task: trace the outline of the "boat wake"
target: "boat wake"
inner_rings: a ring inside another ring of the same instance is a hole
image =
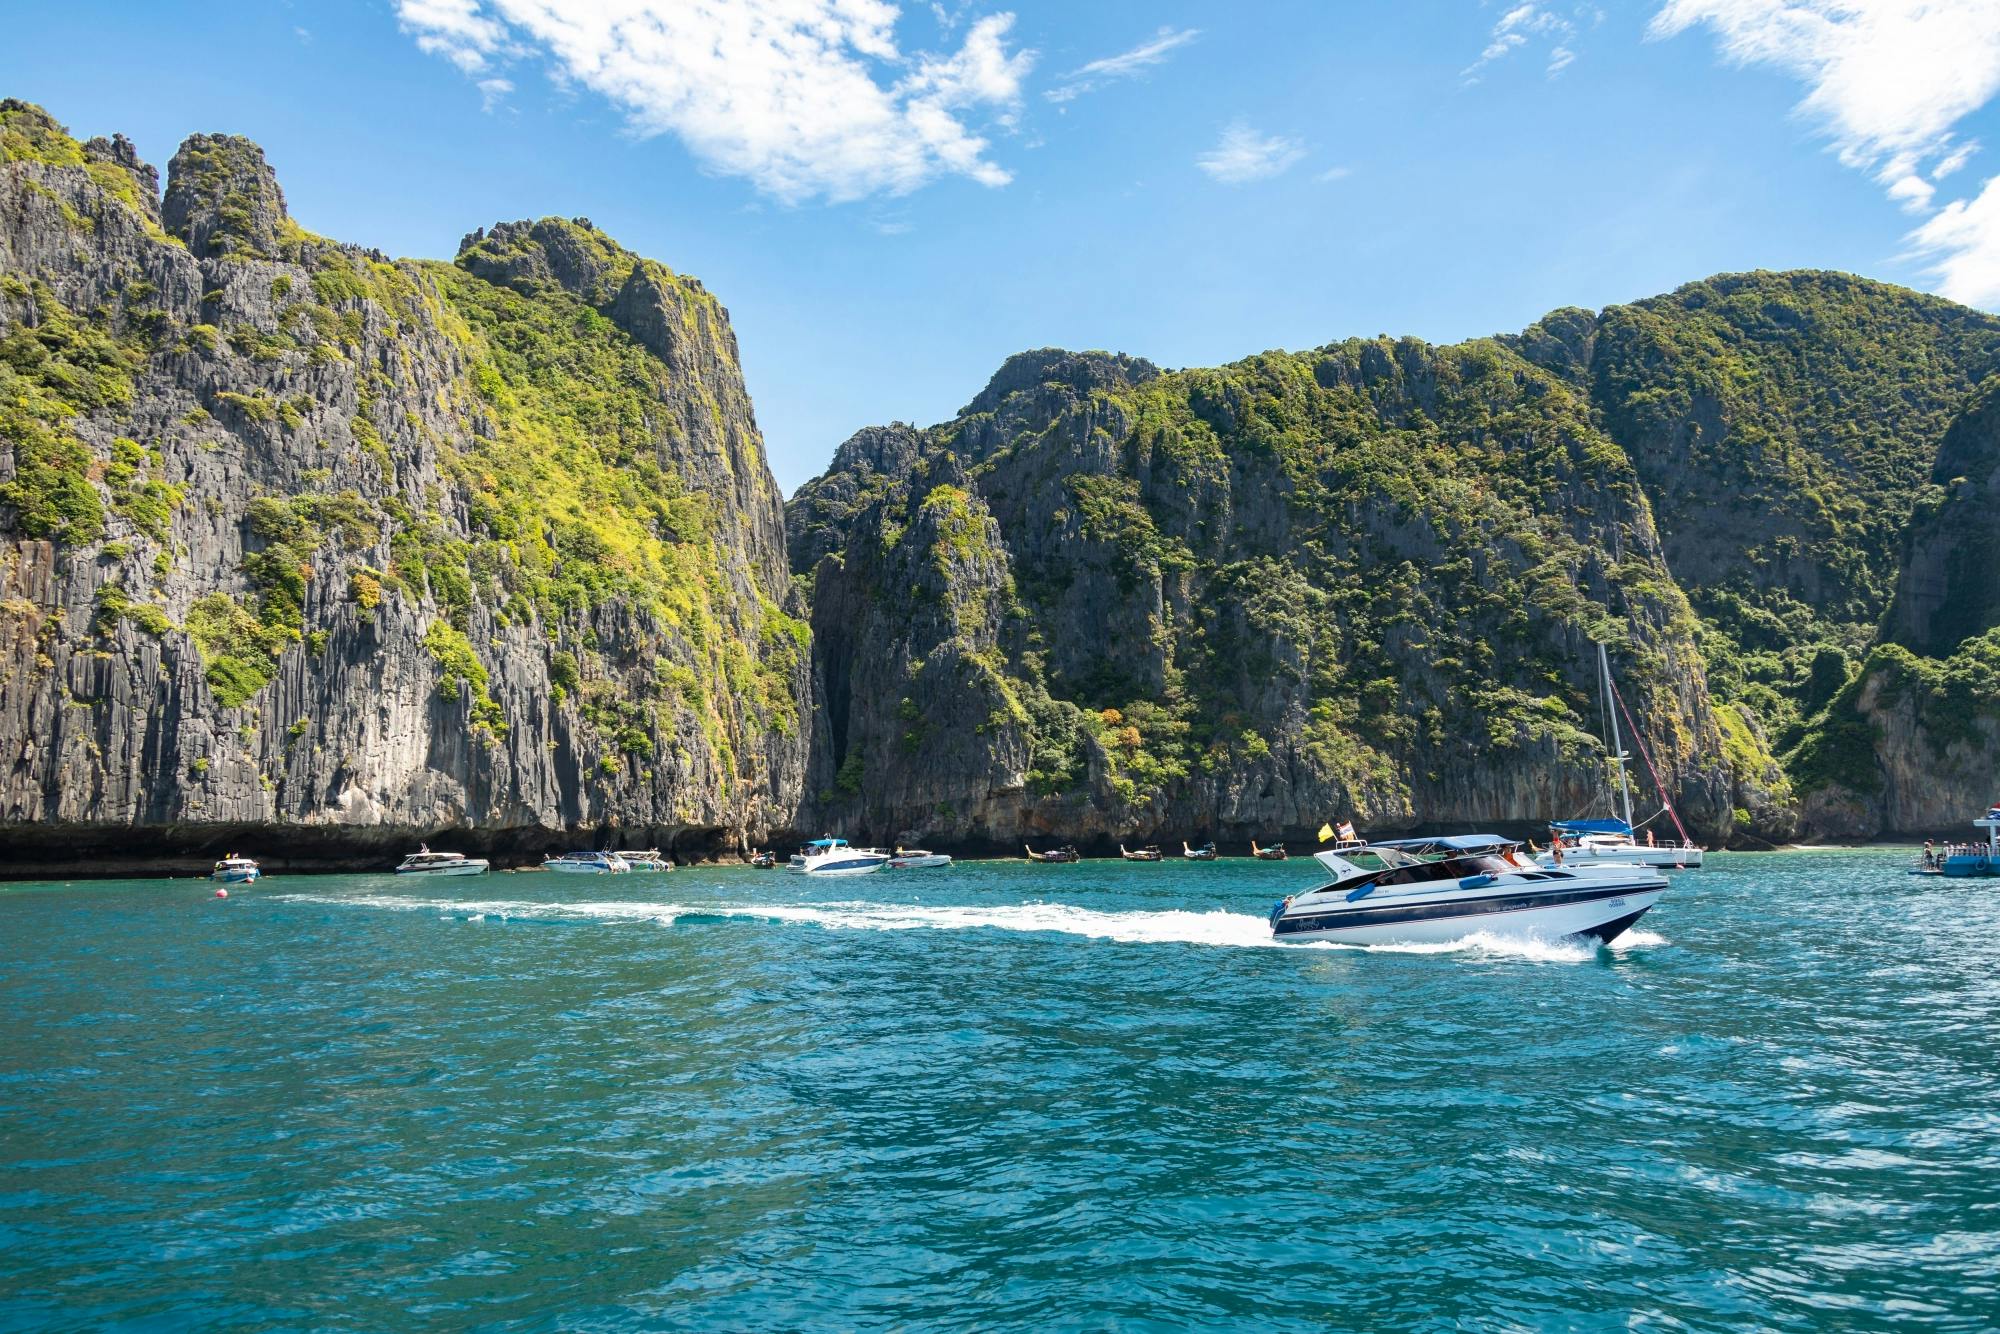
[[[1584,962],[1597,956],[1597,946],[1574,939],[1543,940],[1475,932],[1452,942],[1354,945],[1327,941],[1279,942],[1264,917],[1224,910],[1164,910],[1104,911],[1056,903],[991,905],[923,905],[855,901],[797,904],[687,904],[613,900],[554,902],[511,900],[446,900],[394,894],[346,895],[301,893],[269,896],[268,901],[431,913],[464,921],[647,923],[662,925],[744,919],[816,926],[833,930],[992,930],[1065,935],[1133,944],[1191,944],[1217,947],[1352,951],[1381,954],[1473,954],[1548,962]],[[1612,952],[1668,943],[1656,933],[1636,929],[1618,938]]]

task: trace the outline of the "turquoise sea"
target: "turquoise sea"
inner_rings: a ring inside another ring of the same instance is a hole
[[[1405,950],[1271,945],[1262,916],[1275,896],[1315,881],[1313,863],[974,865],[822,883],[734,868],[590,880],[528,873],[410,885],[388,876],[276,877],[220,903],[196,880],[14,885],[0,890],[0,1321],[5,1329],[449,1329],[1889,1328],[1989,1330],[2000,1324],[2000,887],[1906,877],[1907,854],[1865,850],[1714,856],[1615,949],[1491,943]]]

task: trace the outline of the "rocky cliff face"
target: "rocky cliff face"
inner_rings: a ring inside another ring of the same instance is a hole
[[[1099,840],[1309,838],[1321,821],[1351,815],[1375,832],[1442,822],[1527,822],[1604,808],[1593,639],[1613,641],[1625,690],[1689,819],[1711,838],[1729,832],[1739,803],[1703,678],[1694,620],[1672,579],[1630,461],[1595,428],[1587,398],[1562,378],[1490,340],[1447,348],[1378,339],[1169,375],[1132,358],[1044,351],[1013,358],[957,419],[922,432],[901,426],[861,433],[841,448],[832,471],[797,494],[788,513],[795,570],[810,574],[823,723],[808,786],[810,818],[868,834],[1005,845],[1022,831]]]
[[[862,432],[789,507],[794,569],[812,575],[825,718],[807,791],[810,811],[877,833],[996,838],[1010,826],[1135,839],[1190,830],[1233,836],[1303,830],[1348,812],[1374,828],[1580,814],[1602,786],[1587,644],[1606,635],[1682,806],[1708,836],[1758,840],[1950,827],[1995,755],[1986,732],[2000,705],[1974,636],[1998,623],[1989,569],[1994,400],[1966,403],[2000,360],[2000,320],[1932,298],[1835,273],[1727,275],[1624,308],[1557,311],[1521,335],[1449,348],[1374,341],[1163,376],[1141,362],[1049,352],[1016,357],[954,422]],[[1916,655],[1880,660],[1877,628],[1886,614]]]
[[[191,138],[171,162],[163,204],[156,177],[123,139],[78,143],[36,107],[7,101],[0,118],[0,831],[16,849],[215,845],[252,826],[286,826],[292,850],[391,850],[424,835],[485,847],[537,846],[607,825],[694,851],[762,835],[791,816],[803,783],[808,680],[802,608],[789,607],[781,508],[742,383],[726,312],[698,283],[623,251],[584,220],[505,224],[468,238],[456,264],[398,261],[300,229],[256,145],[223,135]]]

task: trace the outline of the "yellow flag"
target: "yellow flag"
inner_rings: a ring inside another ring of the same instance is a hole
[[[1332,841],[1334,835],[1334,831],[1330,824],[1323,823],[1318,832],[1317,836],[1319,841],[1323,843]]]

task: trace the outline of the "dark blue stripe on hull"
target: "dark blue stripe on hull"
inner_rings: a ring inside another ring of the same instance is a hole
[[[1465,918],[1614,899],[1637,893],[1653,892],[1657,886],[1637,887],[1626,885],[1613,888],[1599,886],[1392,907],[1327,912],[1311,916],[1283,917],[1273,926],[1275,935],[1387,925],[1403,925],[1445,919]]]

